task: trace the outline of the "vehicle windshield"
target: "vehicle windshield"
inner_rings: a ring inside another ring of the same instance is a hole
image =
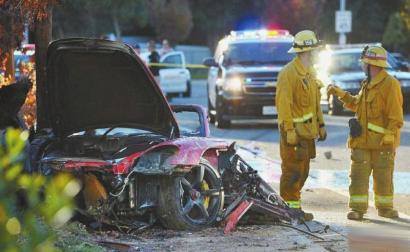
[[[75,133],[72,134],[68,137],[73,136],[100,136],[104,135],[109,136],[119,136],[140,135],[160,135],[158,134],[150,131],[139,129],[134,128],[118,127],[115,127],[111,128],[101,128],[88,130]]]
[[[292,60],[294,55],[287,52],[291,48],[292,44],[291,42],[255,42],[253,43],[234,43],[230,44],[228,48],[224,53],[224,65],[233,65],[237,64],[242,65],[249,65],[272,64],[285,64]]]
[[[330,63],[329,70],[330,74],[336,74],[346,72],[355,72],[362,71],[361,64],[360,60],[361,54],[360,52],[352,52],[350,53],[334,53],[332,56],[331,65]],[[388,54],[388,59],[389,69],[397,69],[397,60],[392,55]]]

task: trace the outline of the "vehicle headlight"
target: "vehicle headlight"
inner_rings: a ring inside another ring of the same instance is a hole
[[[242,82],[241,78],[237,77],[232,77],[227,79],[224,86],[223,85],[224,90],[231,91],[235,91],[235,92],[243,90],[242,89]]]
[[[154,150],[145,154],[141,156],[137,162],[137,163],[134,168],[134,171],[138,172],[149,173],[166,173],[171,171],[173,167],[169,164],[173,156],[176,152],[177,150],[173,148],[169,149],[161,150]]]
[[[410,87],[410,79],[405,79],[407,80],[401,80],[400,82],[402,87]]]
[[[359,81],[349,81],[345,82],[337,82],[336,85],[343,89],[353,89],[360,88],[360,84]]]

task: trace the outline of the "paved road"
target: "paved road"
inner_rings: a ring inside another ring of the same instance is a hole
[[[234,140],[242,144],[263,150],[271,158],[279,160],[279,134],[276,126],[273,121],[240,121],[234,123],[230,129],[218,129],[211,125],[211,133],[213,137],[229,139]],[[338,116],[332,116],[326,115],[325,117],[328,133],[328,139],[324,142],[317,143],[317,158],[312,163],[312,169],[348,169],[350,161],[350,156],[349,151],[346,147],[346,140],[348,133],[348,120],[352,115]],[[405,123],[401,139],[402,144],[397,153],[396,163],[396,170],[403,171],[410,171],[410,167],[408,164],[408,153],[410,153],[410,115],[405,115]],[[194,81],[193,86],[193,93],[191,98],[175,98],[170,102],[178,104],[199,104],[205,107],[207,106],[207,102],[206,81]],[[332,158],[326,160],[324,152],[331,152]]]

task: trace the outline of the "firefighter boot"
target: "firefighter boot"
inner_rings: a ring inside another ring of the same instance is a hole
[[[383,209],[382,207],[382,209],[378,209],[378,215],[382,217],[389,218],[398,218],[398,216],[399,218],[398,211],[391,208],[387,208]]]
[[[302,209],[304,220],[305,221],[311,221],[315,218],[314,217],[312,213],[304,212]]]
[[[355,211],[356,210],[352,210],[348,212],[347,217],[350,220],[362,220],[363,218],[363,212]]]
[[[293,214],[299,218],[303,219],[303,221],[312,221],[314,218],[313,214],[311,213],[304,212],[302,209],[298,208],[291,208],[291,210],[290,210]]]

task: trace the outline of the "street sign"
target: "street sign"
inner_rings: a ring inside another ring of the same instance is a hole
[[[336,11],[335,25],[335,29],[337,33],[347,33],[351,32],[352,28],[352,12],[350,11]]]

